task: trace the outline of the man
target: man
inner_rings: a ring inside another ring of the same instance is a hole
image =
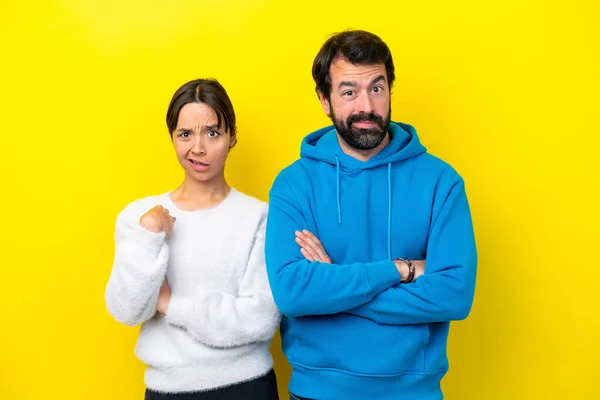
[[[314,60],[313,76],[321,105],[334,124],[310,134],[301,143],[301,158],[278,174],[271,190],[266,243],[267,270],[275,301],[284,315],[281,326],[283,350],[293,368],[289,387],[292,399],[426,400],[443,398],[440,383],[448,368],[446,346],[450,321],[465,319],[470,312],[475,290],[477,255],[471,218],[463,180],[449,165],[427,153],[411,125],[390,122],[390,90],[394,81],[394,66],[389,48],[378,36],[364,31],[346,31],[328,39]]]

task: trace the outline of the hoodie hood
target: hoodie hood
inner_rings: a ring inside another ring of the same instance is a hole
[[[365,162],[356,159],[345,154],[339,145],[336,131],[333,125],[318,130],[306,136],[303,140],[301,146],[301,157],[312,159],[336,165],[343,169],[349,170],[368,169],[377,167],[388,164],[405,160],[425,152],[426,148],[421,144],[415,128],[410,125],[402,123],[391,122],[389,130],[391,138],[390,143],[379,153]]]

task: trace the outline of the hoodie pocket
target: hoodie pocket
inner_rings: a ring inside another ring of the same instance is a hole
[[[288,358],[290,363],[312,368],[340,370],[352,374],[366,376],[391,376],[409,372],[423,372],[426,366],[424,348],[429,338],[428,324],[400,325],[380,325],[370,320],[347,314],[335,314],[337,315],[301,317],[294,320],[295,330],[297,334],[294,348],[289,353]]]

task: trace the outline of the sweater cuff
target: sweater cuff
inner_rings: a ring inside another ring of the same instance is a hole
[[[383,291],[400,283],[401,283],[401,277],[393,261],[389,260],[378,262],[368,264],[365,269],[368,281],[373,291],[372,295],[373,297]]]
[[[170,299],[166,314],[165,316],[168,323],[180,327],[187,328],[188,322],[190,319],[190,317],[193,313],[193,301],[191,298],[177,297],[172,296]]]
[[[134,227],[136,241],[139,246],[140,250],[145,254],[149,255],[154,258],[157,258],[159,255],[166,236],[166,232],[152,232],[148,230],[143,227],[138,223]]]

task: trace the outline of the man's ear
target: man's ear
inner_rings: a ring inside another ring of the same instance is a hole
[[[237,134],[233,134],[235,135],[231,135],[230,140],[229,148],[231,149],[232,148],[237,144]]]
[[[317,90],[317,94],[321,103],[323,110],[327,116],[331,117],[330,111],[330,103],[329,99],[324,96],[322,92],[318,91]]]

